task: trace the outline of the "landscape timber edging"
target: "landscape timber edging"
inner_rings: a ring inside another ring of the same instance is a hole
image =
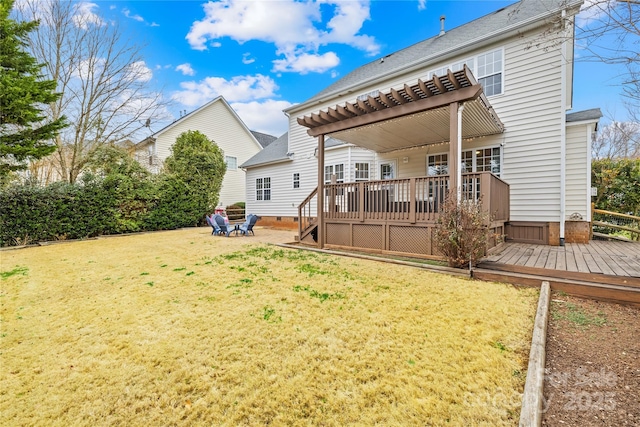
[[[548,281],[543,281],[540,288],[540,295],[535,319],[529,360],[520,416],[519,427],[537,427],[541,426],[543,411],[543,394],[545,363],[545,353],[550,297],[550,285]]]

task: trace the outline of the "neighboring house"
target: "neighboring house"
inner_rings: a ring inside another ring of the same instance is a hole
[[[259,152],[277,138],[266,134],[250,131],[244,123],[223,97],[217,97],[208,103],[179,119],[137,144],[135,148],[135,158],[153,173],[158,173],[164,161],[171,153],[171,147],[181,133],[188,131],[199,131],[217,144],[224,153],[227,169],[220,194],[219,205],[224,206],[243,201],[245,190],[245,173],[238,166]]]
[[[590,170],[591,142],[601,114],[599,109],[571,113],[573,68],[573,20],[583,0],[524,0],[457,28],[445,31],[431,38],[360,67],[306,101],[285,110],[290,122],[289,133],[279,139],[277,147],[270,147],[240,166],[247,170],[247,209],[267,219],[279,217],[281,221],[300,222],[300,239],[329,245],[367,248],[373,250],[435,254],[431,239],[443,193],[450,189],[464,198],[482,198],[484,208],[493,216],[490,226],[497,241],[502,236],[518,241],[557,244],[588,241],[590,220]]]

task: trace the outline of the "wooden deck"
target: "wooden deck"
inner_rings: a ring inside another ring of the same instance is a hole
[[[540,245],[532,245],[517,243],[507,243],[500,252],[487,257],[484,261],[493,263],[564,271],[640,278],[640,243],[597,241],[593,240],[588,244],[567,244],[563,247]]]
[[[478,265],[478,269],[474,273],[474,277],[486,280],[505,281],[509,283],[537,286],[544,280],[549,281],[553,289],[589,298],[609,300],[640,305],[640,243],[592,241],[588,244],[567,244],[562,247],[516,243],[507,243],[497,248]]]

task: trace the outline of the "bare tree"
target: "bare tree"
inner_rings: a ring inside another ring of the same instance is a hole
[[[640,158],[640,124],[636,122],[625,122],[614,121],[603,127],[598,133],[596,138],[592,144],[592,157],[595,159],[615,159],[628,158],[626,159]]]
[[[627,69],[627,73],[624,77],[622,83],[624,93],[631,102],[627,107],[636,111],[640,106],[640,54],[638,49],[640,42],[640,0],[586,0],[578,23],[576,37],[581,46],[591,54],[586,58],[612,64],[623,64]]]
[[[52,161],[63,180],[74,183],[83,170],[87,159],[92,150],[106,143],[114,143],[130,137],[165,111],[166,107],[159,92],[152,92],[149,84],[152,74],[141,57],[141,45],[125,39],[118,25],[105,20],[93,10],[95,5],[64,0],[24,0],[17,9],[19,18],[27,20],[38,19],[41,25],[31,34],[30,47],[33,55],[45,65],[46,77],[57,81],[58,85],[56,90],[62,94],[59,100],[49,106],[49,114],[53,120],[65,114],[71,125],[66,131],[61,133],[55,141],[57,148]]]

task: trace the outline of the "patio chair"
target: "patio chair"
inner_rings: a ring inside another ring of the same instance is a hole
[[[217,226],[218,226],[220,230],[218,234],[220,234],[218,235],[225,234],[227,238],[233,230],[234,231],[226,222],[225,223],[224,217],[219,214],[215,214],[214,216],[214,220]]]
[[[218,235],[221,231],[220,227],[218,225],[215,220],[213,215],[210,216],[206,215],[206,220],[208,224],[212,227],[212,235]]]
[[[257,215],[253,214],[249,214],[245,222],[239,226],[238,230],[244,235],[248,235],[249,232],[254,235],[255,235],[253,228],[255,224],[259,218]]]

